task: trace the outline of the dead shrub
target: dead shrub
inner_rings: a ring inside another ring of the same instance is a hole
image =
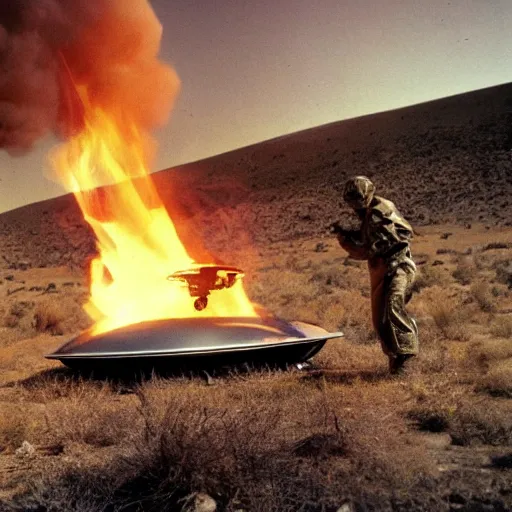
[[[472,284],[471,287],[471,293],[474,298],[482,311],[489,313],[495,312],[497,308],[495,296],[493,295],[491,286],[487,282],[483,281],[479,281]]]
[[[133,433],[135,429],[136,413],[132,408],[126,408],[122,403],[112,400],[112,394],[109,385],[98,386],[93,383],[82,381],[68,390],[66,400],[55,400],[46,402],[46,415],[49,433],[49,440],[54,443],[64,443],[70,441],[78,442],[97,447],[111,446],[125,442]]]
[[[508,360],[500,364],[488,371],[488,373],[480,378],[477,386],[477,390],[485,392],[492,396],[508,398],[512,398],[512,360]]]
[[[27,418],[21,407],[14,407],[9,410],[5,408],[0,416],[0,452],[7,449],[12,451],[20,447],[23,441],[27,439]]]
[[[438,343],[423,343],[424,339],[420,334],[420,353],[417,362],[418,370],[422,373],[428,375],[445,372],[454,366],[453,358],[451,357],[447,348],[438,337]]]
[[[329,370],[353,372],[356,379],[358,375],[365,374],[373,374],[377,380],[381,377],[384,362],[387,362],[379,343],[369,344],[363,344],[355,342],[351,342],[350,338],[346,339],[342,339],[329,341],[325,347],[313,360],[315,367]]]
[[[512,338],[512,315],[505,315],[503,316],[497,316],[492,322],[490,329],[490,333],[494,336],[508,339]]]
[[[23,327],[24,321],[28,316],[29,312],[34,308],[34,302],[30,301],[17,301],[12,304],[9,309],[7,314],[4,319],[4,325],[10,328]]]
[[[42,302],[37,305],[34,315],[34,327],[37,332],[48,332],[54,335],[61,335],[65,333],[62,325],[65,315],[61,309],[54,302]]]
[[[314,272],[309,279],[312,282],[318,283],[329,287],[332,286],[341,289],[346,287],[346,283],[342,273],[339,269],[335,268],[330,268],[322,268]]]
[[[468,348],[466,358],[470,361],[474,361],[485,371],[487,371],[496,364],[500,363],[512,357],[512,345],[508,340],[502,339],[491,339],[472,344]]]
[[[469,285],[473,280],[477,274],[478,271],[475,265],[473,258],[465,257],[460,259],[456,269],[452,273],[452,275],[456,281],[463,285]]]
[[[512,444],[512,418],[510,407],[501,407],[493,403],[478,403],[465,401],[462,405],[433,403],[419,408],[415,408],[408,412],[407,416],[414,421],[418,429],[433,432],[448,432],[452,438],[452,444],[466,446],[474,444],[483,444],[499,446],[508,446]]]
[[[430,477],[430,459],[422,447],[415,446],[404,430],[404,421],[392,408],[396,393],[392,398],[377,385],[362,382],[348,393],[329,385],[321,387],[297,380],[296,373],[282,376],[256,374],[235,380],[228,386],[205,386],[202,381],[185,379],[170,382],[155,378],[135,388],[138,405],[132,400],[118,404],[120,397],[107,390],[78,383],[67,396],[45,403],[51,437],[86,443],[100,447],[110,444],[97,434],[100,428],[108,429],[119,415],[128,428],[117,431],[118,447],[90,453],[90,448],[80,450],[78,458],[74,460],[70,449],[60,467],[52,466],[52,470],[15,499],[21,510],[38,507],[42,510],[64,510],[71,502],[73,510],[184,510],[189,504],[186,498],[204,491],[215,498],[219,510],[263,510],[273,512],[290,512],[299,510],[309,503],[315,504],[311,510],[337,510],[341,497],[357,500],[372,509],[392,496],[407,496],[413,486],[421,487]],[[362,400],[373,405],[359,408]],[[371,347],[359,346],[360,351],[367,351]]]
[[[422,289],[431,287],[435,285],[443,286],[443,285],[447,284],[448,277],[445,271],[438,266],[428,265],[430,264],[424,264],[421,268],[417,275],[412,287],[412,291],[415,293],[419,293]]]
[[[473,404],[468,404],[461,407],[454,414],[450,422],[450,434],[452,437],[452,442],[457,445],[467,446],[476,443],[499,446],[508,446],[512,444],[512,412],[510,408],[500,406],[486,401],[485,403]]]
[[[346,337],[352,341],[363,343],[374,342],[377,338],[373,328],[371,317],[371,307],[370,302],[367,298],[363,297],[359,291],[357,289],[343,291],[339,296],[341,315],[341,320],[339,326],[345,333]]]
[[[471,330],[469,325],[469,313],[455,300],[444,297],[430,302],[429,307],[430,313],[437,327],[445,338],[460,341],[467,341],[471,339]]]
[[[508,289],[512,289],[512,264],[509,259],[504,262],[497,263],[495,267],[496,274],[496,278],[497,282],[502,284],[507,285]]]

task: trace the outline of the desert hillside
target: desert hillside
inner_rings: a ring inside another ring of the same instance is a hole
[[[490,225],[509,225],[512,217],[512,202],[509,197],[512,184],[512,83],[397,110],[335,123],[292,134],[187,165],[154,173],[154,179],[164,202],[173,215],[183,236],[196,232],[206,247],[221,258],[242,247],[262,248],[268,243],[324,234],[325,226],[346,212],[340,202],[340,188],[348,175],[365,173],[376,181],[380,193],[396,201],[405,215],[418,225],[441,223],[482,223]],[[0,232],[6,248],[3,253],[9,265],[21,260],[31,266],[63,264],[80,266],[94,250],[94,242],[71,195],[15,209],[0,216]]]

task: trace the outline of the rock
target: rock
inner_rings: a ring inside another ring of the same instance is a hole
[[[29,261],[23,260],[24,261],[20,261],[16,264],[16,268],[20,270],[26,270],[31,267],[31,263]]]
[[[444,263],[443,261],[439,260],[434,260],[434,263],[433,261],[432,266],[436,266],[443,265]]]
[[[443,239],[448,239],[449,236],[452,236],[453,233],[449,232],[444,232],[446,233],[441,234],[440,238]]]
[[[355,512],[355,508],[354,507],[350,502],[347,502],[343,504],[338,508],[336,512]]]
[[[36,451],[33,445],[26,441],[23,441],[22,445],[15,451],[16,456],[26,458],[31,458],[35,456]]]
[[[217,509],[217,505],[215,501],[212,497],[205,493],[198,493],[195,497],[194,502],[193,512],[215,512]]]
[[[314,252],[327,252],[328,250],[328,248],[325,243],[321,242],[318,242],[320,243],[317,243],[314,249]]]

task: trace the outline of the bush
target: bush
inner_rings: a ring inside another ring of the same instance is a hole
[[[508,446],[512,445],[512,415],[510,410],[503,409],[496,405],[487,403],[483,404],[469,404],[464,406],[457,410],[450,422],[450,433],[454,444],[465,446],[477,443],[498,446]]]
[[[44,302],[37,305],[34,315],[34,327],[37,332],[48,332],[54,335],[60,335],[64,334],[62,323],[65,318],[64,314],[56,304],[49,302]]]
[[[477,273],[477,270],[475,265],[473,259],[464,258],[459,261],[457,268],[453,271],[452,275],[456,281],[463,285],[468,285],[472,282],[474,278]]]
[[[474,298],[479,306],[481,310],[488,313],[496,311],[496,300],[493,294],[491,286],[487,282],[483,281],[475,282],[471,287],[471,293]]]
[[[418,429],[433,432],[446,432],[450,434],[453,444],[464,446],[475,444],[483,444],[499,446],[512,446],[512,416],[509,408],[489,403],[472,403],[467,401],[461,405],[432,404],[411,410],[407,416],[414,421]]]
[[[512,336],[512,315],[508,315],[504,316],[499,316],[494,319],[491,325],[490,331],[492,335],[497,337],[510,339]]]
[[[461,308],[461,305],[452,299],[446,299],[443,301],[436,301],[431,303],[429,307],[431,315],[437,327],[445,338],[460,341],[466,341],[470,340],[472,335],[471,330],[468,324],[468,312]]]
[[[10,328],[23,327],[23,320],[27,317],[29,312],[34,308],[34,302],[30,301],[18,301],[11,304],[11,305],[7,314],[4,320],[4,325]]]
[[[512,398],[512,360],[511,360],[501,362],[501,363],[489,370],[487,374],[481,377],[477,386],[477,390],[485,392],[492,396],[508,398]]]
[[[431,287],[435,285],[445,285],[447,280],[447,276],[445,272],[439,267],[426,264],[422,266],[420,271],[417,275],[415,280],[413,284],[412,291],[418,294],[422,289]]]

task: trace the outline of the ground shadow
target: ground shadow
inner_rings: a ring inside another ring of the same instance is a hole
[[[345,371],[321,369],[312,369],[300,379],[304,382],[327,382],[337,384],[351,385],[361,381],[375,383],[390,380],[391,376],[385,369],[369,370],[361,370]]]
[[[173,380],[197,380],[202,381],[209,385],[214,384],[215,379],[228,379],[245,378],[255,373],[268,372],[299,371],[297,365],[258,363],[218,366],[204,365],[195,367],[191,366],[128,368],[123,371],[117,368],[110,372],[108,368],[79,368],[75,369],[66,367],[53,368],[41,371],[23,379],[10,381],[0,386],[4,388],[10,388],[18,386],[29,391],[38,389],[50,383],[68,387],[81,384],[85,381],[111,385],[113,391],[120,393],[126,393],[133,392],[134,388],[147,381],[157,378]]]
[[[512,469],[512,452],[506,455],[496,456],[495,456],[491,458],[491,465],[496,468],[503,469]]]
[[[17,386],[20,386],[28,390],[34,389],[39,387],[45,383],[52,381],[58,383],[68,382],[74,380],[79,380],[79,375],[71,369],[64,367],[54,368],[41,371],[26,378],[17,380],[10,381],[0,386],[3,388],[9,388]]]

